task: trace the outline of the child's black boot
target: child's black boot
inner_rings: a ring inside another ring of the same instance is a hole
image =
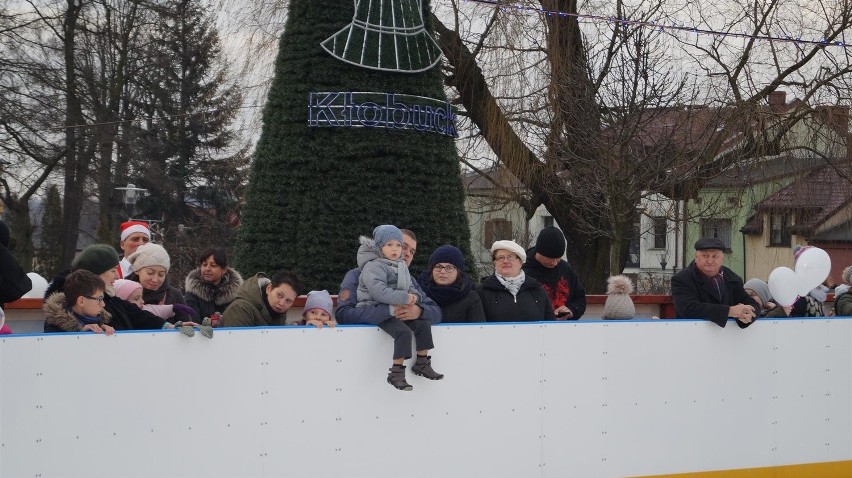
[[[413,373],[431,380],[440,380],[445,376],[436,372],[431,365],[431,356],[422,356],[418,355],[415,363],[412,367]]]
[[[405,365],[393,365],[389,370],[388,378],[387,379],[388,383],[392,385],[399,390],[408,391],[414,390],[412,386],[408,384],[405,378]]]

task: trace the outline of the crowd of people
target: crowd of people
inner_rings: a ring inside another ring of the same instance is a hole
[[[95,244],[78,253],[70,270],[59,273],[46,290],[44,332],[91,332],[111,335],[117,330],[177,329],[190,336],[197,330],[211,338],[215,327],[277,326],[295,324],[322,328],[345,324],[374,324],[393,338],[393,348],[387,382],[399,390],[412,390],[405,376],[405,360],[413,358],[412,373],[436,381],[444,376],[433,369],[430,352],[435,347],[430,326],[440,323],[519,322],[580,319],[586,311],[586,292],[577,274],[564,258],[567,243],[561,231],[553,226],[543,229],[529,250],[511,240],[495,240],[490,249],[494,272],[477,282],[467,276],[464,253],[455,245],[442,245],[431,252],[427,268],[415,277],[409,269],[418,247],[415,232],[389,225],[376,226],[371,237],[361,236],[353,261],[357,266],[346,273],[340,285],[336,310],[328,290],[309,290],[300,320],[287,322],[287,313],[305,287],[294,271],[258,273],[246,280],[230,266],[225,249],[217,247],[202,250],[180,289],[166,280],[172,262],[165,247],[151,242],[151,231],[143,221],[122,223],[120,247],[122,257],[111,245]],[[671,278],[672,295],[677,317],[706,319],[724,327],[731,318],[743,329],[760,317],[823,316],[827,288],[822,285],[790,306],[775,305],[766,282],[755,278],[745,282],[723,264],[725,246],[719,239],[705,238],[695,242],[695,260]],[[7,251],[9,229],[0,221],[1,302],[13,301],[29,290],[29,280]],[[608,279],[608,295],[602,319],[630,319],[635,315],[630,278],[620,275]],[[852,265],[843,272],[843,283],[835,289],[835,314],[852,316],[852,296],[848,293],[852,276]]]
[[[746,328],[760,318],[807,317],[822,317],[827,315],[824,306],[832,285],[830,277],[790,305],[777,304],[772,297],[768,283],[758,278],[752,278],[745,282],[736,274],[724,265],[725,244],[717,238],[702,238],[695,243],[695,259],[690,265],[672,277],[672,295],[677,318],[699,318],[711,321],[722,327],[726,325],[729,319],[734,319],[740,328]],[[835,287],[835,306],[831,314],[839,316],[852,316],[852,296],[848,293],[852,279],[852,266],[847,266],[841,274],[842,283]],[[798,245],[792,250],[795,262],[811,246]]]

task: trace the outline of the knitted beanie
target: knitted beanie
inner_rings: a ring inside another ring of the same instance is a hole
[[[493,259],[496,250],[506,250],[515,254],[519,257],[522,263],[526,261],[526,252],[523,247],[522,247],[513,240],[501,240],[494,242],[490,249],[491,254]]]
[[[755,278],[753,278],[744,283],[744,289],[749,289],[755,292],[761,300],[764,306],[772,299],[768,284],[762,280]]]
[[[812,248],[812,246],[809,246],[797,245],[793,247],[792,251],[794,256],[794,260],[796,260],[797,261],[801,254],[806,250]]]
[[[11,236],[10,231],[7,225],[4,221],[0,221],[0,244],[7,248],[9,247]]]
[[[635,307],[629,295],[633,292],[633,286],[632,281],[626,276],[620,275],[610,277],[607,281],[608,282],[607,293],[608,295],[602,316],[603,319],[632,319],[635,315]]]
[[[120,227],[120,234],[121,242],[128,238],[131,234],[139,232],[145,234],[150,240],[150,228],[148,224],[144,222],[138,221],[127,221],[122,223]]]
[[[561,230],[554,226],[548,226],[539,233],[536,243],[536,252],[548,258],[560,258],[565,254],[566,248],[566,240]]]
[[[148,243],[140,246],[127,258],[133,267],[133,270],[137,272],[143,268],[154,266],[163,266],[167,272],[170,268],[170,257],[164,248],[158,244]]]
[[[137,290],[142,289],[142,285],[138,282],[124,279],[119,279],[114,282],[115,295],[123,300],[127,301],[130,296]]]
[[[373,237],[376,247],[380,249],[388,242],[392,240],[396,240],[402,243],[403,239],[401,231],[395,225],[380,225],[375,228],[373,232]]]
[[[436,249],[429,258],[428,269],[432,269],[437,263],[446,263],[451,264],[461,271],[465,270],[465,261],[462,252],[457,247],[450,245],[442,245]]]
[[[93,244],[82,250],[72,262],[72,270],[86,270],[98,275],[118,266],[119,258],[115,249],[111,246],[104,244]]]
[[[852,285],[852,265],[850,265],[845,268],[842,272],[841,277],[841,281],[845,284]]]
[[[324,311],[331,317],[333,317],[332,308],[333,310],[333,303],[329,293],[327,290],[315,291],[317,290],[308,292],[303,312],[303,316],[309,311],[313,309],[319,309]]]

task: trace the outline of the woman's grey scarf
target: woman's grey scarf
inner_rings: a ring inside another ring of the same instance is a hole
[[[515,303],[517,303],[517,295],[519,291],[525,280],[525,274],[523,270],[521,270],[520,275],[513,277],[505,277],[499,274],[495,273],[495,275],[499,282],[513,295]]]

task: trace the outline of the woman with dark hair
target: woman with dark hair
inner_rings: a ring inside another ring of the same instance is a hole
[[[471,280],[465,274],[465,261],[461,251],[453,245],[443,245],[436,249],[430,257],[427,269],[422,272],[419,280],[419,284],[427,296],[432,299],[440,306],[442,315],[442,323],[485,322],[485,317],[481,300]]]
[[[235,300],[230,304],[221,317],[220,325],[224,327],[273,326],[285,326],[287,311],[298,296],[302,287],[301,282],[293,272],[283,271],[273,274],[270,279],[263,273],[259,273],[245,281],[238,290]]]
[[[190,271],[185,280],[185,302],[196,312],[196,317],[200,320],[207,317],[213,318],[217,313],[222,314],[235,299],[239,288],[244,283],[241,275],[236,271],[228,267],[228,259],[225,249],[220,247],[212,247],[204,250],[197,259],[198,268]]]

